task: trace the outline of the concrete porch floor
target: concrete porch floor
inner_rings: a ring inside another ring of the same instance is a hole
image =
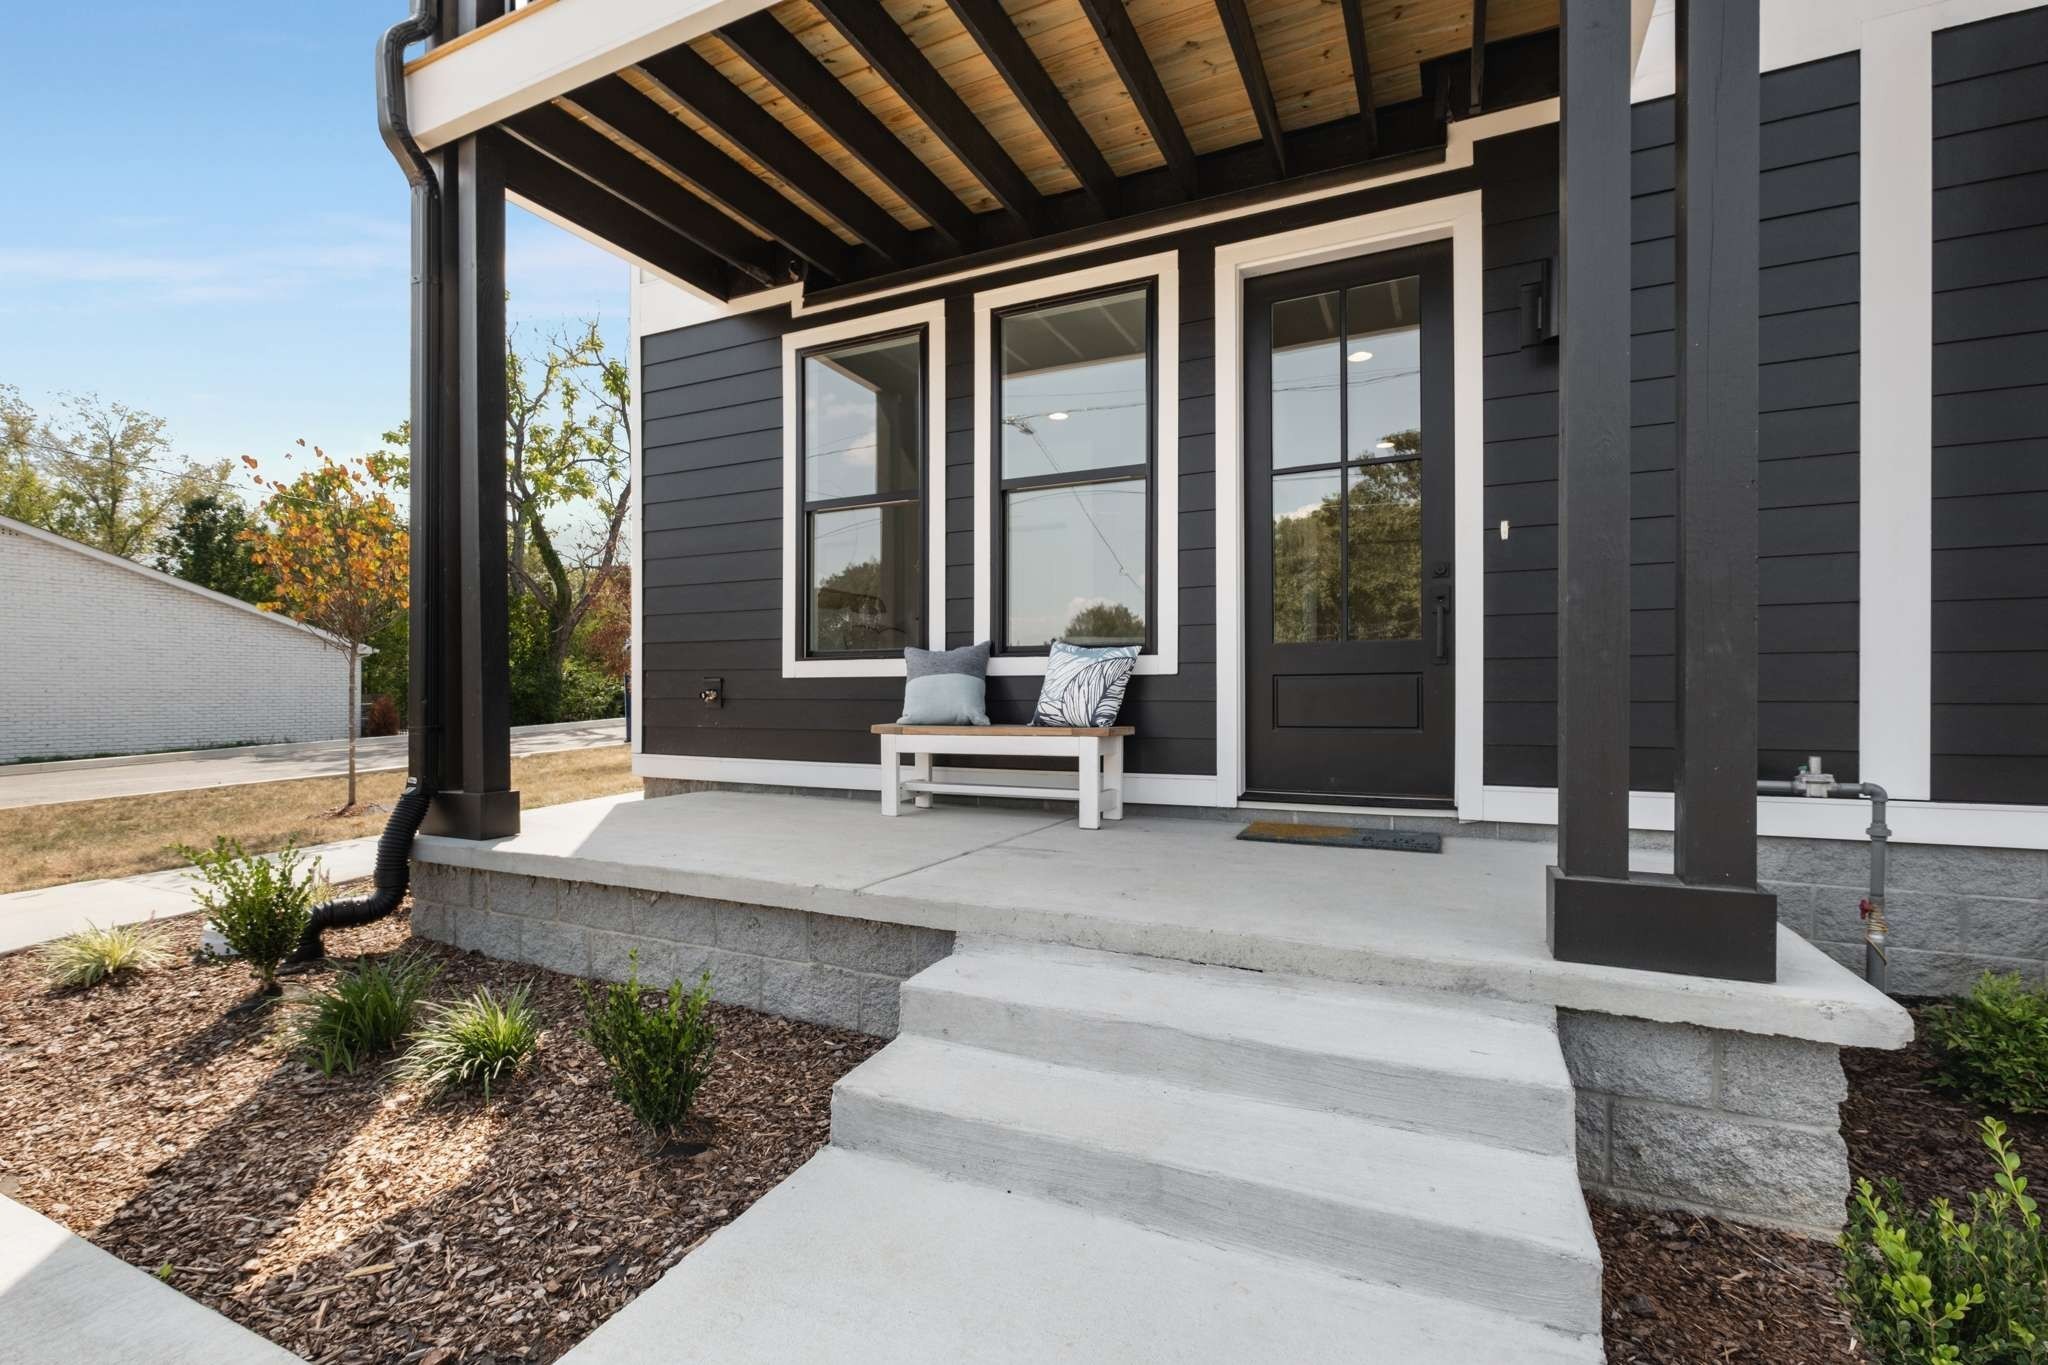
[[[1845,1046],[1898,1047],[1912,1037],[1907,1012],[1787,928],[1779,930],[1779,980],[1766,985],[1555,962],[1545,946],[1544,867],[1555,855],[1550,843],[1450,837],[1437,855],[1238,841],[1234,821],[1136,815],[1093,832],[1080,830],[1070,815],[945,805],[884,819],[872,803],[827,797],[712,791],[647,800],[636,796],[604,798],[527,812],[518,837],[481,843],[423,836],[414,849],[419,862],[595,883],[952,931],[1396,987],[1419,987]],[[1641,870],[1669,870],[1668,854],[1637,853]]]

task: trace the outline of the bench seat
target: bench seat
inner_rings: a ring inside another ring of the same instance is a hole
[[[1073,800],[1078,803],[1080,827],[1099,830],[1102,818],[1121,819],[1123,814],[1123,740],[1136,732],[1133,726],[1065,727],[1015,725],[987,726],[932,726],[877,724],[870,731],[880,738],[882,814],[898,816],[903,794],[909,792],[918,808],[929,807],[932,793],[1044,800]],[[933,756],[938,753],[1011,756],[1029,755],[1074,757],[1078,765],[1077,783],[1073,788],[987,782],[938,781],[933,777]],[[901,760],[910,757],[907,777]]]

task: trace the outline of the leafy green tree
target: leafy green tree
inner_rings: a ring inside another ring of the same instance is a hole
[[[19,442],[43,481],[58,500],[44,526],[109,553],[135,559],[152,548],[186,501],[226,486],[231,462],[198,463],[174,456],[163,418],[89,394],[69,395],[57,419],[38,418],[9,390],[5,423],[8,443]]]
[[[16,388],[0,384],[0,516],[46,529],[53,529],[62,503],[56,491],[43,477],[33,458],[35,415],[20,399]]]
[[[156,568],[206,588],[253,603],[268,601],[274,593],[274,583],[268,572],[255,562],[248,534],[253,525],[245,506],[231,495],[207,494],[186,501],[170,529],[156,541]]]
[[[507,348],[507,493],[511,522],[511,571],[515,588],[533,600],[545,621],[546,667],[559,682],[581,626],[622,557],[630,494],[627,407],[630,383],[625,361],[607,351],[594,319],[578,333],[551,338],[536,358],[522,356],[515,336]],[[562,514],[573,504],[588,504],[596,513],[595,526],[573,531]]]
[[[1086,645],[1142,643],[1145,636],[1144,624],[1139,615],[1124,604],[1104,601],[1092,603],[1078,610],[1067,624],[1061,638],[1070,643]]]

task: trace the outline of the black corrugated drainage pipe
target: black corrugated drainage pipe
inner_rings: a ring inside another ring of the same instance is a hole
[[[414,0],[410,15],[387,30],[377,44],[376,85],[380,134],[407,177],[412,193],[412,381],[413,507],[433,498],[419,453],[442,439],[439,381],[441,366],[441,207],[434,169],[409,130],[403,70],[406,47],[435,35],[438,25],[438,0]],[[378,842],[371,895],[362,898],[330,901],[317,907],[291,960],[304,963],[324,957],[322,934],[326,929],[364,924],[394,912],[407,892],[411,844],[429,808],[440,769],[442,726],[435,644],[442,636],[438,520],[430,509],[425,517],[414,515],[412,590],[419,605],[413,615],[412,680],[419,702],[408,784],[395,805]]]
[[[1885,915],[1886,882],[1888,867],[1888,842],[1891,832],[1886,821],[1887,791],[1875,783],[1837,783],[1823,769],[1821,757],[1813,755],[1792,781],[1758,780],[1758,794],[1867,799],[1872,802],[1872,819],[1866,831],[1871,843],[1870,890],[1859,906],[1866,939],[1865,979],[1881,991],[1888,991],[1888,925]]]

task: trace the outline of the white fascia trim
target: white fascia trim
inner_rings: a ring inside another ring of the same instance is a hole
[[[1426,242],[1448,240],[1452,243],[1454,342],[1454,605],[1454,791],[1460,819],[1478,819],[1483,779],[1483,548],[1484,396],[1482,203],[1479,191],[1468,192],[1220,246],[1215,250],[1215,444],[1217,680],[1217,784],[1214,805],[1237,806],[1245,784],[1245,631],[1244,456],[1242,440],[1243,286],[1248,278]]]
[[[769,760],[642,753],[634,756],[632,768],[635,776],[850,791],[880,791],[881,778],[880,762],[862,764]],[[1216,782],[1211,775],[1126,773],[1126,796],[1133,804],[1209,806]],[[988,769],[947,765],[934,768],[938,780],[1009,785],[1074,786],[1072,773]]]
[[[974,295],[974,588],[974,639],[993,638],[993,506],[994,436],[991,423],[993,315],[996,311],[1045,299],[1119,285],[1154,281],[1156,305],[1153,498],[1155,507],[1156,545],[1150,571],[1154,577],[1156,653],[1141,654],[1134,670],[1137,675],[1169,675],[1178,673],[1178,473],[1179,277],[1177,252],[1165,252],[979,292]],[[1046,656],[995,656],[990,659],[990,676],[1044,675]]]
[[[771,6],[776,0],[557,0],[405,75],[407,110],[414,137],[424,150],[440,146],[649,57]]]
[[[924,572],[926,588],[926,646],[943,650],[945,638],[945,306],[941,300],[785,333],[782,338],[783,535],[782,540],[782,675],[786,678],[905,677],[903,658],[806,659],[801,629],[799,554],[803,514],[799,496],[800,472],[799,353],[819,346],[918,327],[927,328],[925,385],[927,394],[921,498],[927,529]]]
[[[124,570],[260,619],[274,626],[290,629],[312,637],[321,645],[346,653],[351,647],[343,639],[277,611],[271,611],[126,558],[106,552],[53,532],[0,515],[0,534],[13,533],[63,549],[97,562]],[[377,652],[365,644],[354,647],[360,656]]]
[[[2048,819],[2042,807],[1975,803],[1908,802],[1889,800],[1886,813],[1894,842],[1942,845],[2026,849],[2048,849]],[[1865,800],[1767,796],[1757,798],[1759,836],[1864,841],[1870,819],[1870,804]],[[1556,789],[1490,785],[1484,789],[1483,820],[1555,825],[1557,810]],[[1671,793],[1632,792],[1630,796],[1630,828],[1640,830],[1674,830],[1674,798]]]

